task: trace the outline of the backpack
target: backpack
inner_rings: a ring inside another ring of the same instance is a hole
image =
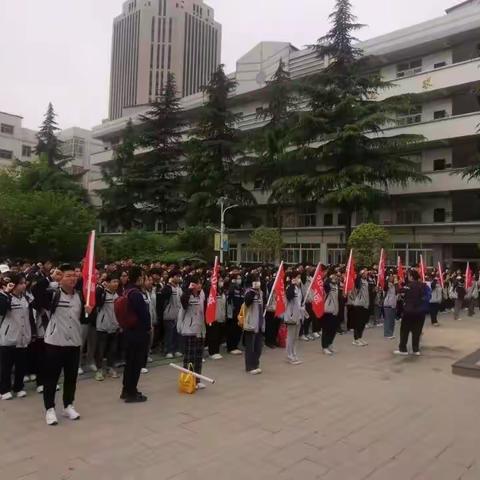
[[[138,317],[132,309],[129,302],[128,295],[133,290],[127,290],[123,295],[118,297],[114,303],[114,310],[116,318],[120,327],[124,330],[134,329],[138,323]]]

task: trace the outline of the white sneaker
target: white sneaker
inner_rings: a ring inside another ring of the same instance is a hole
[[[179,352],[176,352],[174,356],[176,357],[174,358],[179,358],[183,357],[183,353]]]
[[[317,338],[312,334],[308,335],[307,338],[309,338],[310,341],[313,341]]]
[[[232,355],[241,355],[244,353],[241,350],[237,349],[234,350],[229,353]]]
[[[383,337],[387,340],[393,340],[397,337],[393,336],[389,336],[391,337]]]
[[[318,332],[314,332],[313,335],[315,339],[317,339],[321,338],[321,336]]]
[[[147,363],[151,363],[153,362],[153,358],[150,356],[148,356],[147,359]]]
[[[399,350],[395,350],[393,353],[394,355],[403,356],[408,356],[408,352],[403,352]]]
[[[211,356],[210,355],[210,359],[214,360],[218,360],[223,359],[223,356],[220,354],[215,354]]]
[[[109,376],[114,379],[119,378],[119,375],[117,371],[113,368],[109,368],[108,373]]]
[[[96,373],[98,370],[98,369],[95,364],[92,364],[88,366],[89,370]]]
[[[70,419],[71,420],[76,420],[80,419],[80,414],[74,409],[73,405],[68,405],[63,411],[63,416]]]
[[[150,371],[146,368],[142,368],[141,370],[141,374],[148,374],[149,372]]]
[[[47,410],[46,415],[46,421],[47,425],[52,426],[57,425],[58,423],[58,421],[55,410],[54,408],[51,408]]]
[[[357,346],[363,346],[362,343],[361,343],[357,340],[353,340],[352,343],[352,345]]]
[[[257,369],[257,370],[259,374],[262,374],[263,372],[264,371],[260,368]]]
[[[259,369],[255,369],[248,372],[248,373],[252,375],[257,375],[261,373],[261,370]]]
[[[37,377],[35,374],[31,374],[30,377],[29,376],[31,382],[32,382],[36,381]]]
[[[413,352],[413,355],[416,356],[421,356],[422,355],[420,351],[416,352]]]
[[[26,391],[22,390],[16,393],[17,398],[25,398],[27,395]]]
[[[175,356],[171,353],[167,353],[169,354],[166,354],[165,358],[169,359],[173,359],[174,357]]]
[[[330,349],[326,348],[324,350],[323,348],[323,353],[326,355],[333,355],[333,353]]]
[[[36,392],[39,394],[42,394],[44,390],[44,389],[43,385],[41,385],[36,388]]]
[[[300,340],[307,342],[311,340],[305,335],[304,335],[300,337]]]
[[[1,400],[11,400],[13,397],[12,393],[10,392],[7,393],[0,396]]]
[[[362,346],[368,346],[368,343],[362,339],[359,339],[358,341],[361,345]]]
[[[328,348],[328,350],[329,350],[333,353],[337,353],[337,350],[332,346],[334,345],[330,345]]]
[[[206,389],[206,385],[200,382],[201,383],[197,383],[196,388],[197,390],[201,390]]]
[[[78,371],[78,375],[83,375],[84,373],[84,371],[81,366],[80,368],[79,366]]]
[[[24,384],[25,383],[29,383],[30,382],[30,378],[29,375],[25,375],[23,379]]]

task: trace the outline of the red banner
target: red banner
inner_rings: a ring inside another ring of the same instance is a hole
[[[312,308],[317,318],[320,319],[324,315],[325,305],[325,295],[323,277],[323,273],[321,269],[321,264],[318,265],[311,283],[311,292],[313,293]]]
[[[379,263],[378,266],[378,270],[377,287],[379,287],[382,289],[386,288],[385,287],[385,269],[386,267],[385,252],[383,248],[381,250]]]
[[[96,303],[96,296],[97,276],[95,256],[94,249],[95,251],[95,231],[92,231],[90,234],[84,259],[82,272],[83,282],[83,293],[86,307],[94,308]]]
[[[423,258],[423,255],[420,255],[420,262],[419,271],[420,277],[422,282],[425,283],[426,279],[425,266]]]
[[[218,261],[218,257],[215,257],[214,270],[211,279],[211,283],[206,312],[206,322],[209,326],[214,323],[216,319],[217,291],[218,293],[218,282],[219,270],[220,266]]]
[[[353,248],[350,252],[349,259],[347,265],[345,280],[344,287],[344,293],[346,297],[354,288],[356,275],[355,272],[355,265],[353,255]]]
[[[400,256],[398,256],[397,263],[397,275],[399,282],[399,283],[404,284],[405,282],[405,270],[402,264]]]
[[[469,261],[467,264],[465,275],[465,288],[468,289],[472,287],[473,285],[474,280],[473,277],[473,272],[470,266]]]
[[[282,262],[280,266],[276,277],[275,282],[273,289],[275,295],[276,305],[275,315],[278,319],[286,310],[285,282],[285,272],[284,267]]]

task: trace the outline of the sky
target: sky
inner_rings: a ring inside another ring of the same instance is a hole
[[[73,126],[89,128],[99,124],[107,115],[108,107],[111,36],[113,18],[120,13],[123,0],[0,0],[0,111],[24,116],[24,127],[36,129],[40,124],[48,103],[52,102],[58,114],[58,122],[63,129]],[[260,41],[287,41],[300,48],[313,42],[329,29],[328,17],[336,0],[208,0],[208,4],[214,8],[216,18],[223,26],[222,60],[228,72],[235,71],[235,61]],[[461,0],[352,0],[354,11],[361,23],[369,25],[358,34],[360,39],[366,39],[443,15],[445,9],[461,2]]]

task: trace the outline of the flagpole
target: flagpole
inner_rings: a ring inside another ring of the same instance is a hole
[[[269,306],[272,299],[275,288],[279,279],[279,276],[282,268],[283,268],[284,263],[282,260],[281,263],[277,272],[276,279],[275,277],[274,283],[271,290],[263,315],[264,317],[266,314],[266,313],[268,306]]]
[[[313,277],[311,282],[310,283],[304,298],[302,307],[303,306],[305,305],[307,299],[312,287],[314,281],[317,277],[318,274],[320,274],[321,264],[321,262],[319,262],[316,269]]]
[[[93,267],[94,269],[93,262],[94,255],[95,235],[95,230],[92,230],[91,235],[89,241],[89,256],[88,260],[89,264],[88,276],[87,293],[87,298],[86,307],[90,307],[91,284],[91,280],[93,275]]]
[[[380,259],[378,267],[377,284],[377,288],[379,287],[380,281],[380,270],[381,266],[383,269],[383,260],[384,250],[382,247],[380,255]]]
[[[351,267],[353,254],[353,249],[351,249],[350,252],[349,259],[347,265],[345,282],[344,287],[344,295],[347,295],[346,289],[348,288],[348,279],[349,281]]]
[[[438,263],[439,274],[440,276],[440,283],[443,290],[444,287],[444,282],[443,273],[440,261]]]

